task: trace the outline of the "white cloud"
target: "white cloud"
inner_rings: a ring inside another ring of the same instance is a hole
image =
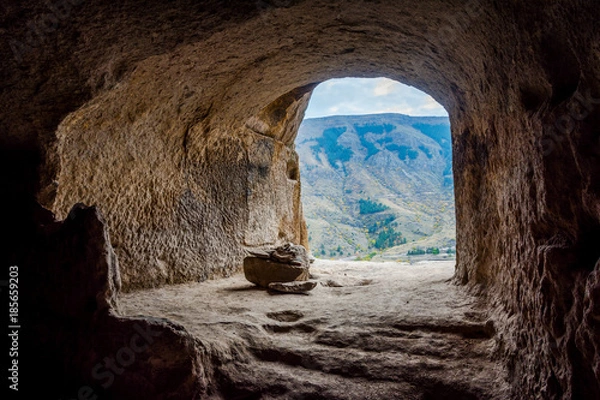
[[[377,79],[377,82],[373,91],[373,96],[385,96],[390,94],[399,88],[397,87],[397,82],[386,78]]]

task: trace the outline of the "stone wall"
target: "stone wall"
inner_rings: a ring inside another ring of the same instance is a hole
[[[55,182],[55,197],[46,204],[62,220],[75,202],[97,205],[105,213],[116,253],[119,257],[124,290],[227,276],[240,269],[246,249],[289,242],[307,244],[300,194],[298,158],[293,147],[295,132],[285,134],[277,125],[289,126],[301,120],[306,103],[306,95],[285,94],[289,102],[274,101],[272,113],[281,113],[282,121],[271,121],[261,114],[251,120],[249,126],[237,127],[215,122],[211,105],[198,104],[201,83],[189,81],[183,86],[173,81],[163,84],[158,93],[145,93],[150,76],[136,70],[129,82],[95,99],[66,118],[60,125],[56,136],[59,170]]]

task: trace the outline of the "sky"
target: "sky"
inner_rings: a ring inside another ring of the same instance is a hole
[[[399,113],[414,116],[448,116],[446,110],[429,95],[415,88],[387,78],[343,78],[341,79],[333,79],[323,82],[314,89],[306,114],[305,118],[315,118],[334,115],[351,115],[385,113]]]

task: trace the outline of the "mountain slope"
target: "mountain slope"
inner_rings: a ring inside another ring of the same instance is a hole
[[[413,247],[450,247],[454,245],[455,227],[450,126],[446,117],[411,117],[399,114],[377,114],[360,116],[339,116],[305,120],[300,127],[295,147],[300,156],[304,210],[309,230],[311,249],[315,255],[325,257],[363,256],[375,251],[389,257],[399,256]]]

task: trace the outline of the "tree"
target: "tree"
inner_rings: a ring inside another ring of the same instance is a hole
[[[363,200],[365,199],[360,199],[359,202],[359,213],[363,215],[367,214],[371,214],[387,210],[389,207],[384,205],[384,204],[372,201],[369,199]]]
[[[404,243],[407,241],[402,237],[402,233],[395,231],[395,229],[391,227],[385,227],[379,233],[374,243],[374,247],[378,249],[383,249],[393,247]]]
[[[426,254],[426,251],[420,248],[417,248],[413,247],[412,249],[408,251],[407,255],[411,256],[412,255],[422,255]]]

